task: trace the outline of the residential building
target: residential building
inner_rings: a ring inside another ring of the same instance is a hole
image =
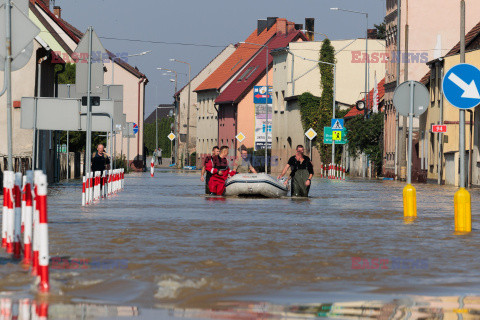
[[[145,165],[145,159],[143,137],[145,106],[145,91],[148,80],[146,76],[136,68],[124,61],[129,58],[121,58],[131,53],[115,53],[108,52],[111,63],[105,65],[104,81],[105,85],[123,85],[123,113],[126,114],[126,121],[137,123],[139,130],[134,139],[123,139],[122,134],[116,134],[114,143],[116,152],[114,156],[119,157],[122,151],[126,155],[128,148],[128,140],[130,140],[130,152],[127,156],[130,165],[137,170],[143,170]],[[53,21],[57,21],[62,30],[60,35],[64,41],[68,44],[69,50],[73,52],[83,36],[83,33],[63,19],[61,9],[57,6],[54,14],[44,8],[46,14]],[[61,55],[66,54],[62,50]]]
[[[229,146],[232,159],[240,154],[240,147],[251,148],[255,150],[264,149],[264,139],[260,142],[256,141],[257,137],[257,132],[265,132],[264,115],[265,111],[261,111],[258,116],[256,111],[265,110],[264,104],[255,105],[254,100],[254,87],[266,85],[266,69],[267,49],[268,51],[268,61],[269,85],[271,85],[273,76],[272,68],[273,64],[273,57],[270,52],[277,49],[285,47],[291,42],[304,41],[308,38],[300,31],[295,29],[295,23],[286,20],[278,18],[276,24],[277,32],[256,55],[233,80],[215,100],[215,104],[218,105],[218,119],[219,127],[218,134],[219,144]],[[236,137],[238,133],[243,133],[244,139],[241,143],[237,141]],[[251,50],[255,50],[255,45],[249,45]],[[258,121],[257,117],[262,119]]]
[[[386,91],[385,104],[386,108],[385,139],[388,143],[385,145],[384,156],[384,175],[392,177],[401,173],[405,176],[406,168],[406,141],[397,136],[396,111],[393,105],[393,96],[397,83],[397,77],[400,83],[406,80],[414,80],[419,81],[428,71],[427,62],[446,55],[449,49],[459,41],[460,5],[458,1],[442,1],[441,6],[437,0],[412,1],[406,0],[400,0],[401,6],[400,28],[398,28],[398,19],[397,0],[386,0],[386,42],[389,58],[386,64],[386,82],[385,87]],[[468,1],[466,13],[466,27],[469,31],[477,23],[480,6],[480,1]],[[397,30],[400,29],[400,57],[397,57]],[[401,131],[406,121],[401,115],[398,124]],[[414,130],[418,131],[418,118],[414,123]],[[395,164],[398,158],[404,159],[403,163]],[[398,62],[400,66],[400,75],[396,74]],[[428,13],[428,22],[426,22],[426,13]],[[397,158],[396,154],[397,148],[399,153]],[[398,146],[395,145],[398,139]]]
[[[21,129],[21,97],[32,97],[36,96],[47,97],[55,97],[55,64],[65,64],[64,60],[56,55],[54,51],[68,51],[68,46],[59,35],[61,29],[55,22],[51,20],[45,10],[51,13],[47,8],[49,1],[45,0],[35,2],[31,0],[29,4],[28,16],[35,25],[40,29],[40,33],[33,41],[33,53],[24,67],[12,73],[12,98],[13,102],[12,119],[13,147],[13,166],[15,171],[23,171],[31,169],[33,152],[33,130]],[[55,142],[59,136],[55,131],[37,130],[38,151],[36,157],[36,167],[46,172],[49,182],[58,181],[58,164],[56,160],[58,155],[56,149]],[[7,149],[6,112],[0,112],[0,127],[6,130],[0,130],[0,172],[7,168]],[[0,105],[6,106],[6,94],[0,97]],[[0,77],[3,78],[3,72],[0,72]],[[68,57],[72,54],[70,50]]]
[[[209,121],[203,121],[205,117],[210,118],[210,114],[204,115],[209,112],[205,110],[200,110],[201,106],[198,93],[194,90],[202,83],[221,65],[235,52],[235,46],[231,44],[226,47],[216,56],[195,76],[191,80],[190,86],[187,84],[175,94],[175,98],[179,107],[179,150],[179,159],[186,159],[186,154],[187,128],[190,127],[188,134],[190,138],[188,154],[196,153],[197,145],[200,142],[197,133],[201,136],[203,141],[204,130],[208,132],[209,128],[205,128],[205,124]],[[190,108],[189,105],[189,88],[190,90]],[[189,165],[195,165],[194,162]]]
[[[158,120],[169,117],[171,111],[173,114],[175,106],[172,104],[161,104],[157,106],[157,108],[145,119],[144,123],[147,124],[155,123],[156,119]]]
[[[284,164],[293,153],[296,146],[300,144],[309,145],[302,126],[298,97],[305,92],[309,92],[315,96],[320,97],[321,93],[320,83],[321,79],[317,61],[323,42],[313,41],[306,42],[292,42],[285,48],[277,50],[273,53],[274,62],[273,67],[273,132],[272,156],[277,157],[280,164]],[[335,48],[336,70],[336,107],[350,106],[363,98],[365,89],[365,62],[362,58],[366,43],[366,39],[332,40],[331,45]],[[370,65],[370,84],[373,84],[374,73],[379,78],[383,78],[385,71],[385,40],[369,39],[368,43],[372,58]],[[313,154],[313,164],[318,168],[321,163],[319,154],[314,147]],[[323,139],[322,136],[315,139]]]
[[[233,80],[236,75],[243,70],[250,60],[262,49],[262,45],[266,44],[277,32],[276,19],[272,17],[265,20],[258,20],[257,25],[257,29],[251,33],[244,43],[235,44],[236,49],[211,75],[196,88],[199,111],[197,145],[197,167],[201,167],[204,157],[211,152],[212,147],[219,144],[218,137],[218,119],[217,108],[215,104],[216,99]],[[254,43],[260,46],[254,46],[245,43]]]
[[[420,117],[420,128],[419,135],[421,139],[420,148],[420,159],[429,181],[438,183],[459,186],[459,109],[452,106],[444,96],[442,90],[442,80],[445,74],[454,66],[460,63],[460,46],[458,42],[445,56],[438,58],[427,63],[430,70],[421,80],[427,86],[430,92],[430,102],[428,110]],[[480,185],[480,171],[479,166],[480,160],[479,145],[480,113],[478,107],[466,111],[465,142],[467,183],[476,186]],[[480,22],[466,34],[466,62],[480,68]],[[432,125],[446,125],[446,133],[432,133]]]

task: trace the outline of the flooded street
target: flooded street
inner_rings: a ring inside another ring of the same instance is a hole
[[[291,199],[217,198],[205,197],[198,173],[157,170],[154,179],[147,173],[126,175],[125,190],[112,198],[81,208],[81,186],[78,181],[52,186],[49,195],[49,214],[51,289],[49,302],[65,304],[89,303],[113,305],[125,305],[148,309],[165,308],[209,309],[227,302],[238,301],[267,302],[282,306],[297,304],[368,300],[388,301],[409,296],[456,296],[480,294],[480,260],[478,254],[480,239],[475,219],[480,209],[479,190],[472,189],[472,209],[474,217],[474,230],[469,235],[454,235],[453,198],[455,188],[430,185],[417,185],[418,218],[413,224],[403,221],[402,193],[403,183],[359,180],[340,182],[314,179],[310,199]],[[34,296],[32,278],[18,266],[3,257],[0,269],[0,290],[16,297]]]

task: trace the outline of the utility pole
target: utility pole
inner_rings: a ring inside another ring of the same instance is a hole
[[[188,64],[189,70],[189,75],[188,94],[188,99],[187,118],[187,138],[186,145],[187,163],[189,167],[190,165],[190,155],[189,151],[190,133],[190,120],[191,100],[191,66],[192,65]]]
[[[88,53],[88,70],[87,101],[87,113],[86,136],[86,157],[85,161],[86,165],[85,171],[90,174],[91,170],[91,159],[92,155],[91,151],[92,137],[92,116],[91,95],[92,73],[92,44],[93,28],[90,26],[88,29],[89,36]]]
[[[5,75],[7,94],[7,124],[8,156],[8,170],[13,172],[13,160],[12,156],[13,152],[13,144],[12,137],[13,139],[12,126],[12,96],[11,73],[12,52],[11,25],[11,11],[12,5],[10,0],[6,0],[6,48]]]
[[[400,161],[400,173],[401,179],[405,179],[406,169],[407,163],[406,154],[407,122],[407,117],[403,117],[403,124],[401,139],[399,146],[400,148],[399,163]],[[409,36],[408,13],[408,0],[406,0],[406,14],[405,37],[404,70],[404,81],[408,81],[409,77],[408,73],[409,73],[408,65],[409,63],[408,53],[409,49],[408,47],[409,43]]]
[[[459,187],[464,189],[466,185],[465,182],[465,110],[460,108],[459,113],[459,140],[460,168],[460,172]],[[460,63],[465,63],[465,4],[465,0],[460,1],[461,10],[460,33]]]
[[[401,0],[397,0],[397,48],[396,71],[396,81],[397,87],[401,84],[400,79],[401,65],[400,66],[401,59]],[[395,110],[396,115],[395,118],[396,123],[395,152],[395,179],[399,178],[398,177],[399,154],[399,137],[400,133],[399,118],[399,113]]]

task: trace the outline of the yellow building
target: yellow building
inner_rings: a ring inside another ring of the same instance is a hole
[[[427,63],[430,68],[429,72],[421,81],[428,86],[430,93],[430,104],[428,110],[420,118],[420,148],[419,152],[422,168],[427,171],[427,179],[433,182],[459,186],[459,109],[451,105],[444,96],[442,90],[442,80],[444,76],[451,68],[460,63],[459,44],[457,44],[447,55]],[[480,171],[478,166],[480,161],[478,132],[480,123],[479,114],[477,107],[466,111],[466,138],[465,142],[467,183],[474,185],[480,185]],[[480,68],[480,23],[466,35],[466,62]],[[446,124],[447,133],[432,133],[432,125]]]

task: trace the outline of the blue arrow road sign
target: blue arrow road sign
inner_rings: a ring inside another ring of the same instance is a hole
[[[458,64],[449,70],[444,77],[442,86],[445,97],[453,106],[462,109],[470,109],[480,104],[480,94],[478,90],[480,83],[480,70],[475,66],[468,64]]]

